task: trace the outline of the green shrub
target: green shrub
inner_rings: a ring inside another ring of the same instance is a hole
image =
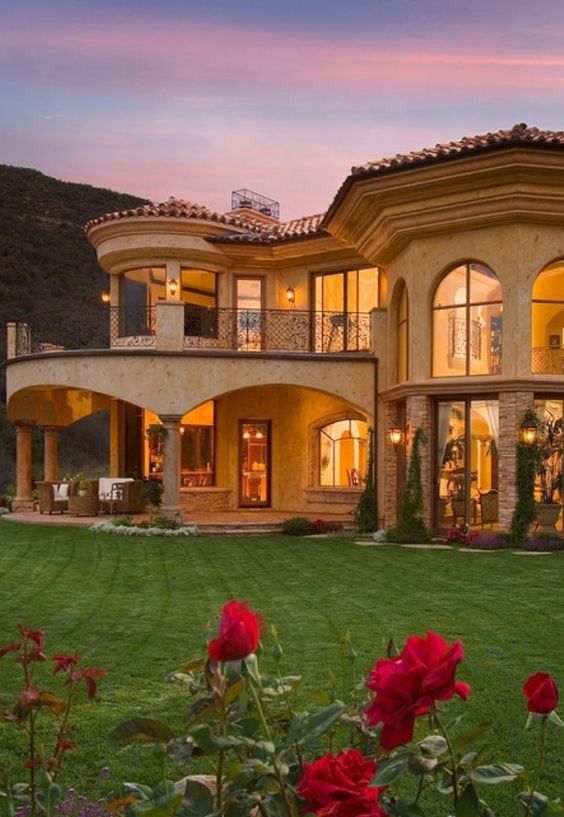
[[[510,535],[511,544],[515,547],[523,547],[526,543],[529,530],[535,518],[535,478],[539,463],[539,450],[538,445],[527,445],[521,440],[517,445],[516,479],[517,501],[511,522]],[[532,410],[528,410],[525,414],[521,425],[533,425],[538,428],[539,424],[538,417]]]
[[[133,516],[129,515],[120,515],[112,518],[112,522],[115,526],[126,527],[132,527],[134,524]]]
[[[293,517],[284,521],[283,526],[283,533],[287,535],[298,536],[311,535],[314,531],[314,525],[309,519],[302,517]]]
[[[182,525],[181,521],[174,518],[170,518],[159,515],[155,515],[147,527],[160,528],[164,530],[175,530],[181,527]]]
[[[359,533],[365,533],[374,531],[377,527],[377,510],[374,483],[373,466],[373,430],[369,428],[369,444],[368,459],[365,486],[358,503],[355,514],[356,523]]]
[[[148,504],[153,508],[159,508],[162,502],[163,486],[160,480],[148,479],[144,481],[144,482],[141,492],[141,499],[144,504]]]
[[[419,426],[415,431],[406,482],[401,494],[398,510],[398,516],[396,526],[387,532],[388,541],[400,543],[426,543],[431,541],[431,534],[424,522],[422,517],[423,509],[423,494],[421,472],[421,456],[420,447],[426,440],[423,429]]]

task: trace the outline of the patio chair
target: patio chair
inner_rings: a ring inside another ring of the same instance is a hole
[[[494,489],[486,493],[480,494],[481,522],[482,529],[485,524],[490,524],[493,528],[493,524],[498,522],[498,493]]]
[[[123,514],[138,513],[142,511],[143,507],[141,496],[143,481],[130,478],[100,478],[99,483],[99,491],[100,511],[112,514]]]
[[[38,502],[40,514],[46,513],[51,514],[54,512],[65,513],[68,509],[68,500],[70,488],[69,483],[65,483],[41,481],[36,483],[38,494]]]

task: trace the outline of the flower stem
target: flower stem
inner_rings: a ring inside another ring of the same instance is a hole
[[[456,770],[457,768],[457,764],[452,745],[446,731],[440,721],[436,708],[433,708],[433,714],[435,723],[442,736],[443,736],[447,744],[450,759],[452,763],[452,777],[453,793],[454,805],[456,806],[459,797],[458,788],[458,783]]]
[[[533,814],[533,803],[535,787],[539,782],[543,772],[546,746],[546,727],[547,717],[544,716],[541,723],[541,732],[539,754],[539,762],[534,779],[531,785],[530,796],[525,813],[525,817]]]

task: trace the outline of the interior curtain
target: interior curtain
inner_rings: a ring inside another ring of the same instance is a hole
[[[499,450],[499,400],[485,400],[484,404],[489,425],[497,450]]]
[[[437,439],[437,462],[439,467],[443,466],[443,461],[445,452],[449,437],[449,430],[451,422],[452,407],[452,403],[446,403],[440,402],[438,406]]]

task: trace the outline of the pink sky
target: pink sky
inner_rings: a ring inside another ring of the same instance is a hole
[[[249,187],[281,201],[283,219],[324,210],[352,165],[372,159],[522,122],[560,130],[564,69],[559,36],[564,22],[560,6],[548,1],[534,6],[478,3],[469,10],[444,0],[420,0],[418,7],[403,1],[382,3],[379,18],[368,3],[358,2],[358,14],[340,18],[330,2],[325,3],[323,19],[289,2],[287,19],[267,4],[241,18],[240,3],[219,2],[215,19],[206,18],[195,3],[162,2],[158,7],[145,3],[70,0],[4,5],[0,2],[0,162],[34,167],[59,178],[105,186],[159,200],[175,195],[225,211],[232,188]]]

